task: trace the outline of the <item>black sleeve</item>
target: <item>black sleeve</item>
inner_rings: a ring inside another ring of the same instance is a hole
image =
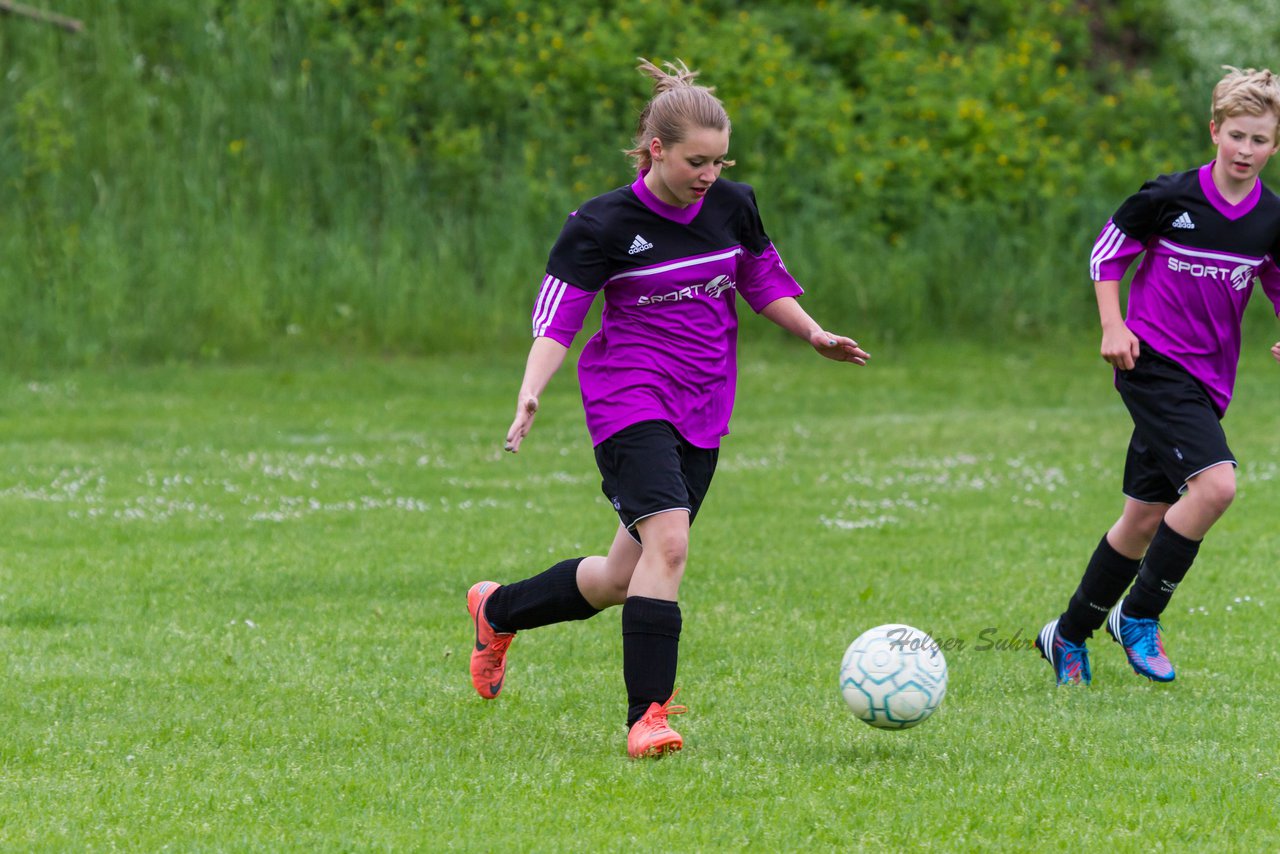
[[[596,236],[596,229],[591,218],[579,211],[569,216],[549,255],[546,272],[552,276],[585,291],[597,292],[601,289],[609,274],[607,261]]]
[[[1147,240],[1155,234],[1161,222],[1170,193],[1170,176],[1161,176],[1143,184],[1141,189],[1123,202],[1112,217],[1112,221],[1125,235],[1145,244]]]
[[[743,197],[739,218],[739,239],[744,247],[754,255],[759,255],[770,246],[771,241],[764,228],[759,212],[754,191],[750,186],[742,185]]]

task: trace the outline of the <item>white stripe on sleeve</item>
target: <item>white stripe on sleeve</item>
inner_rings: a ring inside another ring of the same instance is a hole
[[[1100,268],[1104,263],[1113,259],[1121,252],[1128,238],[1114,223],[1109,221],[1096,243],[1091,258],[1090,271],[1093,281],[1100,281],[1104,278]]]
[[[544,334],[554,318],[555,313],[566,288],[566,283],[548,274],[544,279],[533,317],[533,333],[535,338]]]

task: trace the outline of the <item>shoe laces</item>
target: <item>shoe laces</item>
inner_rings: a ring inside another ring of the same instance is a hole
[[[649,719],[651,723],[665,725],[667,716],[683,714],[688,711],[687,707],[683,705],[672,705],[672,702],[678,693],[679,689],[677,688],[668,700],[664,703],[656,710],[651,710],[645,717]]]
[[[1087,647],[1082,644],[1074,644],[1059,636],[1056,640],[1055,644],[1061,663],[1060,672],[1065,676],[1072,679],[1082,679],[1086,681],[1091,681],[1091,675]]]
[[[1164,653],[1160,632],[1160,625],[1157,620],[1148,618],[1128,618],[1124,633],[1129,646],[1138,654],[1146,658],[1154,658],[1163,657]]]
[[[496,655],[501,655],[505,653],[515,636],[515,633],[507,633],[501,634],[495,633],[492,640],[489,645],[490,651]]]

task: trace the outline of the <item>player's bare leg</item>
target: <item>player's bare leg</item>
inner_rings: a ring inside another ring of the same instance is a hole
[[[1114,608],[1139,571],[1140,560],[1146,552],[1170,505],[1162,503],[1147,503],[1127,497],[1121,515],[1099,543],[1067,608],[1061,615],[1043,626],[1034,644],[1054,670],[1058,685],[1088,685],[1091,681],[1091,669],[1086,640]]]
[[[627,591],[629,596],[641,596],[672,601],[676,600],[687,560],[689,544],[689,514],[682,510],[672,510],[645,518],[636,525],[644,546]]]
[[[672,510],[642,519],[636,526],[644,547],[633,574],[623,612],[624,675],[628,693],[628,752],[631,757],[659,756],[683,748],[683,737],[668,725],[668,715],[685,712],[684,707],[672,705],[682,619],[676,599],[688,556],[689,514],[682,510]]]
[[[1236,483],[1234,465],[1223,463],[1206,469],[1187,481],[1186,492],[1168,511],[1154,534],[1136,581],[1128,596],[1110,612],[1106,629],[1124,649],[1130,664],[1136,673],[1158,682],[1174,681],[1174,668],[1166,652],[1159,618],[1196,557],[1200,542],[1211,527],[1225,513],[1235,497]]]
[[[1121,517],[1115,523],[1107,533],[1108,543],[1120,554],[1130,559],[1141,560],[1160,525],[1172,505],[1160,503],[1148,503],[1126,498]]]
[[[1185,494],[1169,509],[1164,522],[1188,540],[1201,540],[1233,502],[1236,491],[1235,466],[1227,462],[1208,468],[1187,481]]]
[[[475,631],[475,646],[471,656],[472,684],[483,698],[492,699],[501,691],[505,674],[507,649],[517,631],[561,621],[587,619],[605,608],[624,603],[633,572],[642,552],[641,546],[620,525],[607,556],[591,556],[563,561],[539,575],[507,587],[489,581],[476,583],[468,593],[468,608]]]
[[[631,583],[632,577],[642,553],[641,546],[620,523],[607,556],[589,556],[578,565],[577,576],[578,587],[585,599],[595,608],[602,609],[624,603]]]

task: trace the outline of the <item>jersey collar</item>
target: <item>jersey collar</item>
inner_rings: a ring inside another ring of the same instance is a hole
[[[1238,203],[1233,205],[1224,198],[1214,183],[1212,173],[1214,162],[1210,162],[1199,169],[1199,182],[1202,190],[1208,200],[1220,214],[1229,220],[1236,220],[1251,212],[1261,197],[1262,183],[1260,178],[1256,179],[1253,187],[1247,196]]]
[[[644,178],[649,169],[642,169],[631,186],[631,190],[644,205],[654,213],[666,219],[685,225],[689,224],[699,213],[705,197],[685,207],[671,205],[661,200],[652,193],[644,182]]]

